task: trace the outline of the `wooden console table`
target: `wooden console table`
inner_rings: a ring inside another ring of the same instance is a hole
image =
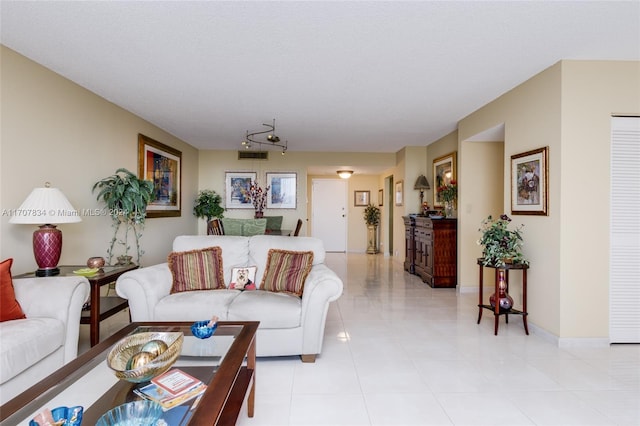
[[[104,266],[102,272],[90,277],[86,277],[90,284],[90,295],[89,308],[82,311],[80,323],[90,325],[90,343],[92,347],[99,343],[100,337],[100,322],[112,316],[128,307],[128,300],[118,297],[100,297],[101,287],[112,283],[116,281],[118,277],[126,272],[139,268],[134,264],[123,266]],[[74,276],[73,271],[86,267],[86,265],[67,265],[63,266],[59,266],[60,271],[60,275]],[[34,271],[14,277],[15,278],[31,278],[36,276]]]
[[[490,265],[484,266],[482,258],[478,258],[477,262],[479,266],[479,304],[478,302],[479,313],[477,323],[480,325],[483,309],[487,309],[493,311],[494,315],[494,335],[498,334],[499,315],[505,315],[505,322],[508,323],[508,318],[509,314],[517,315],[521,315],[523,319],[524,328],[527,335],[529,335],[527,320],[528,313],[527,310],[527,271],[529,266],[525,264],[509,264],[499,267]],[[498,295],[498,269],[505,269],[505,278],[508,294],[509,288],[509,270],[521,270],[523,275],[522,311],[513,308],[509,309],[501,309],[497,302],[494,307],[489,304],[483,304],[483,267],[495,269],[494,292]]]

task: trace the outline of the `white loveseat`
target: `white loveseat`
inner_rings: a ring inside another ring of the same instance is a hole
[[[173,251],[180,252],[218,246],[222,248],[222,255],[225,283],[229,285],[232,267],[257,266],[255,284],[260,285],[267,261],[269,248],[294,251],[313,251],[314,255],[312,268],[305,282],[302,298],[289,294],[258,290],[246,291],[227,289],[182,292],[171,294],[172,276],[168,264],[164,263],[131,271],[123,275],[117,280],[116,291],[119,296],[128,299],[132,321],[189,321],[206,320],[216,315],[223,321],[260,321],[257,337],[257,356],[276,356],[301,355],[304,362],[314,362],[316,354],[321,354],[325,324],[329,303],[336,300],[342,294],[343,284],[339,277],[324,264],[325,252],[322,241],[315,238],[260,235],[250,237],[209,235],[205,236],[179,236],[174,240]]]
[[[71,276],[13,279],[16,298],[27,318],[0,322],[0,403],[3,404],[72,360],[76,358],[78,349],[80,318],[83,304],[88,300],[90,288],[87,278]]]

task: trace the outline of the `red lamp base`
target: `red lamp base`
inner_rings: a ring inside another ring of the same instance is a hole
[[[36,272],[36,276],[50,276],[57,275],[61,272],[57,266],[60,258],[62,246],[62,232],[57,229],[55,225],[47,224],[39,227],[33,234],[33,249],[36,262],[39,268]]]

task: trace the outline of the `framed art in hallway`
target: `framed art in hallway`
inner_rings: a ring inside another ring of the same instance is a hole
[[[354,206],[358,207],[359,206],[366,206],[369,204],[370,200],[370,191],[362,190],[358,190],[354,191]]]
[[[294,172],[266,172],[266,185],[270,187],[270,191],[268,195],[266,207],[269,208],[292,209],[296,209],[297,189],[297,174]]]
[[[456,153],[455,151],[433,160],[433,180],[434,184],[433,197],[433,208],[443,208],[444,204],[438,191],[438,188],[449,184],[457,179],[456,172]]]
[[[181,151],[175,149],[139,133],[138,138],[138,175],[140,179],[148,180],[153,182],[155,199],[147,205],[146,218],[163,217],[181,217]]]
[[[252,180],[255,183],[257,176],[257,172],[225,172],[225,207],[228,209],[253,209],[254,207],[249,192]]]
[[[511,215],[547,215],[548,191],[548,147],[544,147],[511,156]]]
[[[394,194],[395,206],[402,206],[403,204],[403,182],[402,180],[395,182],[395,192]]]
[[[383,189],[379,189],[378,194],[378,206],[382,207],[383,205]]]

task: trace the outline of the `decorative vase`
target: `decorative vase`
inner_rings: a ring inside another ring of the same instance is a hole
[[[255,216],[253,217],[257,219],[259,218],[263,218],[263,211],[255,211]]]
[[[370,254],[376,254],[379,252],[377,239],[377,225],[367,225],[367,238],[368,242],[367,253]]]
[[[506,282],[506,273],[505,269],[499,268],[497,269],[498,279],[498,292],[497,296],[498,302],[500,309],[505,310],[511,309],[513,305],[513,301],[512,297],[508,295],[506,291],[507,287]],[[496,292],[490,296],[490,304],[494,309],[496,305]]]
[[[446,201],[444,202],[445,208],[445,217],[448,218],[453,218],[454,216],[454,211],[453,202],[452,200],[450,201]]]

